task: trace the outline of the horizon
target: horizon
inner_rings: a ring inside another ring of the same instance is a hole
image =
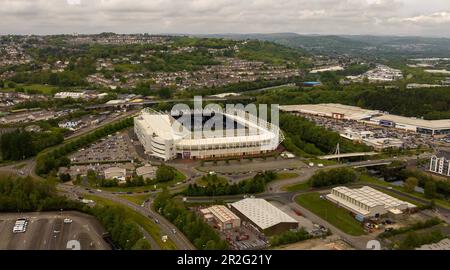
[[[22,34],[0,34],[1,37],[8,36],[39,36],[43,37],[48,36],[58,36],[95,35],[99,35],[107,33],[118,35],[139,35],[162,36],[191,36],[216,38],[215,36],[219,36],[217,38],[221,38],[232,35],[241,36],[262,35],[260,36],[281,35],[296,35],[302,37],[353,37],[376,37],[399,38],[422,38],[445,39],[450,39],[450,36],[438,36],[416,35],[386,35],[364,34],[322,34],[306,33],[284,32],[270,32],[264,33],[260,32],[238,33],[178,33],[174,32],[172,33],[168,33],[134,32],[114,32],[106,31],[108,32],[84,33],[63,33],[41,34],[30,33]]]

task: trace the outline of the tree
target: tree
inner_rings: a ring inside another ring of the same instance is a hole
[[[151,246],[149,242],[145,239],[141,239],[137,241],[131,249],[134,250],[151,250]]]
[[[434,181],[430,180],[425,183],[424,192],[426,197],[429,198],[435,198],[437,194],[436,189],[436,185]]]
[[[34,155],[35,155],[35,149],[33,145],[31,134],[27,132],[20,130],[15,130],[15,131],[8,133],[3,134],[0,139],[0,149],[4,160],[12,160],[16,161],[25,159]]]
[[[172,96],[172,90],[170,88],[164,87],[166,88],[161,88],[158,92],[158,94],[161,98],[166,99],[171,98]]]
[[[415,189],[418,184],[418,179],[414,177],[409,177],[405,180],[404,185],[404,187],[406,192],[410,193],[414,192]]]
[[[59,177],[61,182],[68,182],[72,179],[71,178],[70,174],[66,173],[61,173]]]
[[[170,167],[163,164],[164,165],[159,166],[156,172],[156,178],[157,182],[168,182],[174,179],[175,178],[175,174],[174,169]]]

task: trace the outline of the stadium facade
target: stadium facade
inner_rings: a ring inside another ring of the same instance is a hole
[[[169,113],[162,113],[146,108],[134,120],[134,127],[136,135],[143,146],[146,154],[166,161],[179,158],[186,159],[205,159],[252,155],[258,155],[271,152],[277,149],[284,137],[278,126],[270,123],[244,111],[234,110],[224,112],[186,111],[173,111]]]

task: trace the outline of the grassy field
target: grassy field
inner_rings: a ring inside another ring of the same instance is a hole
[[[93,200],[97,204],[105,206],[113,206],[118,207],[124,209],[126,214],[127,218],[135,222],[148,232],[161,248],[165,250],[176,250],[177,248],[174,242],[169,239],[165,244],[162,240],[162,235],[159,228],[153,223],[153,221],[128,207],[100,197],[93,195],[84,195],[85,199]]]
[[[9,92],[13,92],[17,88],[23,88],[25,91],[30,90],[35,90],[44,94],[50,95],[53,91],[57,89],[57,87],[49,85],[35,84],[25,85],[27,84],[17,84],[15,88],[4,88],[0,91]]]
[[[315,192],[301,195],[296,198],[296,202],[300,205],[306,208],[331,224],[348,234],[355,236],[363,235],[365,232],[362,227],[360,222],[359,222],[350,215],[350,212],[345,209],[338,207],[332,203],[326,200],[320,198],[320,194]]]
[[[290,172],[280,172],[282,173],[277,173],[277,177],[276,180],[284,180],[294,178],[299,176],[299,174]]]
[[[306,191],[310,189],[310,186],[308,182],[303,182],[305,183],[301,183],[284,187],[283,186],[283,190],[291,192],[302,191]]]
[[[209,183],[210,185],[215,184],[215,185],[222,184],[227,184],[228,182],[228,180],[226,178],[219,176],[214,180],[209,178],[205,178],[201,177],[195,180],[197,181],[195,181],[199,186],[206,187]]]
[[[151,195],[145,194],[141,194],[143,195],[120,195],[119,197],[123,199],[125,199],[129,201],[138,205],[142,205],[142,203],[148,199],[149,199]]]

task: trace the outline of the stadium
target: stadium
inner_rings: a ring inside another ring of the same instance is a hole
[[[146,154],[165,161],[175,159],[204,159],[259,155],[271,152],[277,149],[284,138],[278,126],[269,123],[257,117],[239,110],[233,110],[225,112],[187,111],[173,111],[169,113],[158,112],[146,107],[134,120],[134,127],[136,135],[143,146]]]

